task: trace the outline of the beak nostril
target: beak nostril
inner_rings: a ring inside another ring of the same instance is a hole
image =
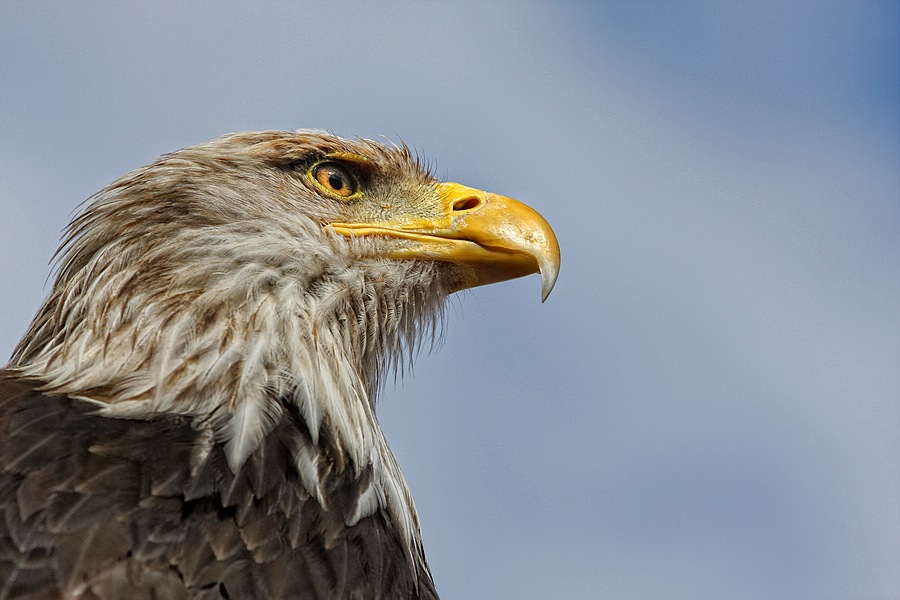
[[[452,209],[455,211],[461,211],[470,210],[476,208],[481,205],[481,200],[475,197],[472,196],[456,201],[453,205]]]

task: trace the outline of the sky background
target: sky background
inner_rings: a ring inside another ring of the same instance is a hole
[[[537,276],[459,294],[451,301],[443,347],[421,356],[412,375],[385,390],[378,410],[414,494],[435,579],[444,599],[900,599],[900,4],[894,2],[462,2],[128,3],[0,2],[0,355],[8,356],[48,290],[49,263],[62,231],[80,202],[110,181],[164,153],[235,130],[321,128],[346,136],[401,138],[431,159],[441,177],[517,198],[541,211],[557,232],[564,258],[557,288],[542,306]]]

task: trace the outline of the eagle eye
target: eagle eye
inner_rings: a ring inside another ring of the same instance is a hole
[[[343,198],[349,198],[358,192],[358,186],[356,180],[352,174],[346,167],[334,162],[323,162],[316,165],[311,169],[310,174],[314,181],[328,192]]]

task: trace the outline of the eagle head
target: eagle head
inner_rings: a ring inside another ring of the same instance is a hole
[[[327,445],[332,469],[349,469],[366,481],[345,517],[348,526],[380,508],[389,512],[412,546],[418,546],[418,529],[411,499],[374,415],[375,397],[385,373],[409,360],[412,351],[437,330],[445,297],[456,291],[539,272],[545,300],[557,278],[560,256],[557,241],[547,222],[533,210],[512,199],[435,179],[407,147],[344,139],[317,131],[283,132],[232,133],[167,155],[118,179],[92,197],[70,227],[60,252],[55,284],[9,364],[10,370],[38,383],[45,394],[72,397],[91,404],[99,416],[147,420],[162,415],[185,417],[225,454],[230,469],[236,474],[274,428],[291,414],[299,415],[309,439],[293,442],[291,458],[306,490],[324,505],[329,501],[322,483],[322,448]]]

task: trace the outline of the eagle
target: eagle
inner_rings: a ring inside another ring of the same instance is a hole
[[[376,398],[386,378],[408,367],[417,350],[440,334],[445,300],[456,291],[539,273],[544,300],[554,286],[560,266],[559,244],[549,225],[536,211],[513,199],[436,179],[422,159],[404,144],[344,138],[316,130],[233,133],[165,155],[115,181],[90,198],[69,226],[58,254],[53,287],[0,376],[0,599],[433,599],[439,597],[425,556],[414,501],[376,418]]]

